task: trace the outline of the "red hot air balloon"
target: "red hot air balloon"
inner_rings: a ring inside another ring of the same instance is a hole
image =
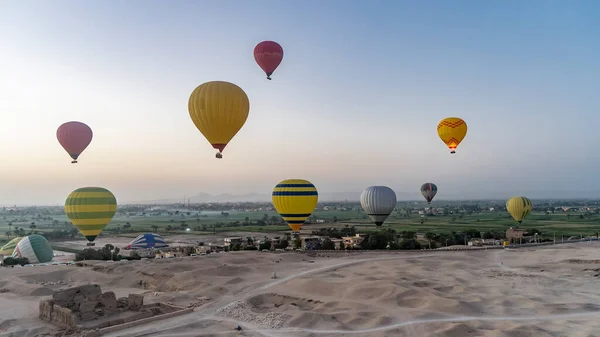
[[[283,50],[281,46],[276,42],[272,41],[263,41],[256,45],[254,49],[254,57],[257,63],[267,75],[267,79],[271,80],[270,76],[280,64],[283,58]]]
[[[57,138],[62,147],[66,150],[73,160],[71,163],[77,163],[78,156],[84,151],[91,142],[93,135],[91,128],[87,125],[83,123],[75,121],[63,123],[57,130]]]

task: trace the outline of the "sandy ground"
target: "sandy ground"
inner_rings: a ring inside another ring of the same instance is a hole
[[[93,262],[90,267],[58,266],[0,269],[0,336],[37,336],[54,329],[36,319],[38,301],[58,288],[94,282],[101,284],[104,291],[113,290],[120,296],[131,292],[146,293],[146,301],[163,301],[184,306],[198,306],[193,313],[107,335],[112,336],[256,336],[273,337],[356,336],[517,337],[577,337],[600,336],[600,243],[581,243],[553,247],[462,252],[405,252],[385,255],[373,253],[341,254],[311,257],[295,253],[236,252],[163,260],[148,260],[125,262]],[[244,329],[240,332],[232,330],[238,324]],[[273,271],[278,275],[276,279],[271,278]]]

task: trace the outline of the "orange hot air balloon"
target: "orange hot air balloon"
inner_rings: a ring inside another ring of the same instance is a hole
[[[439,136],[443,142],[447,145],[451,152],[451,154],[454,154],[457,147],[462,141],[466,135],[467,131],[467,126],[466,122],[462,119],[457,117],[449,117],[440,121],[437,127],[437,131]]]

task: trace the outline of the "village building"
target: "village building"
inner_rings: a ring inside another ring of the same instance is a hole
[[[363,234],[359,233],[354,236],[342,237],[343,243],[344,243],[344,247],[348,249],[360,249],[362,241],[365,239],[366,235],[367,234]]]

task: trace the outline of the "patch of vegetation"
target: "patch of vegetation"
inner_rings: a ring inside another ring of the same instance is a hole
[[[30,264],[30,260],[29,262],[28,258],[22,258],[6,257],[5,259],[4,257],[3,264],[5,266],[12,266],[19,265],[23,266],[27,264]]]
[[[75,261],[92,260],[101,260],[105,261],[108,260],[112,260],[117,261],[121,258],[118,256],[119,248],[115,248],[111,245],[107,245],[99,250],[92,248],[87,248],[76,254]]]

